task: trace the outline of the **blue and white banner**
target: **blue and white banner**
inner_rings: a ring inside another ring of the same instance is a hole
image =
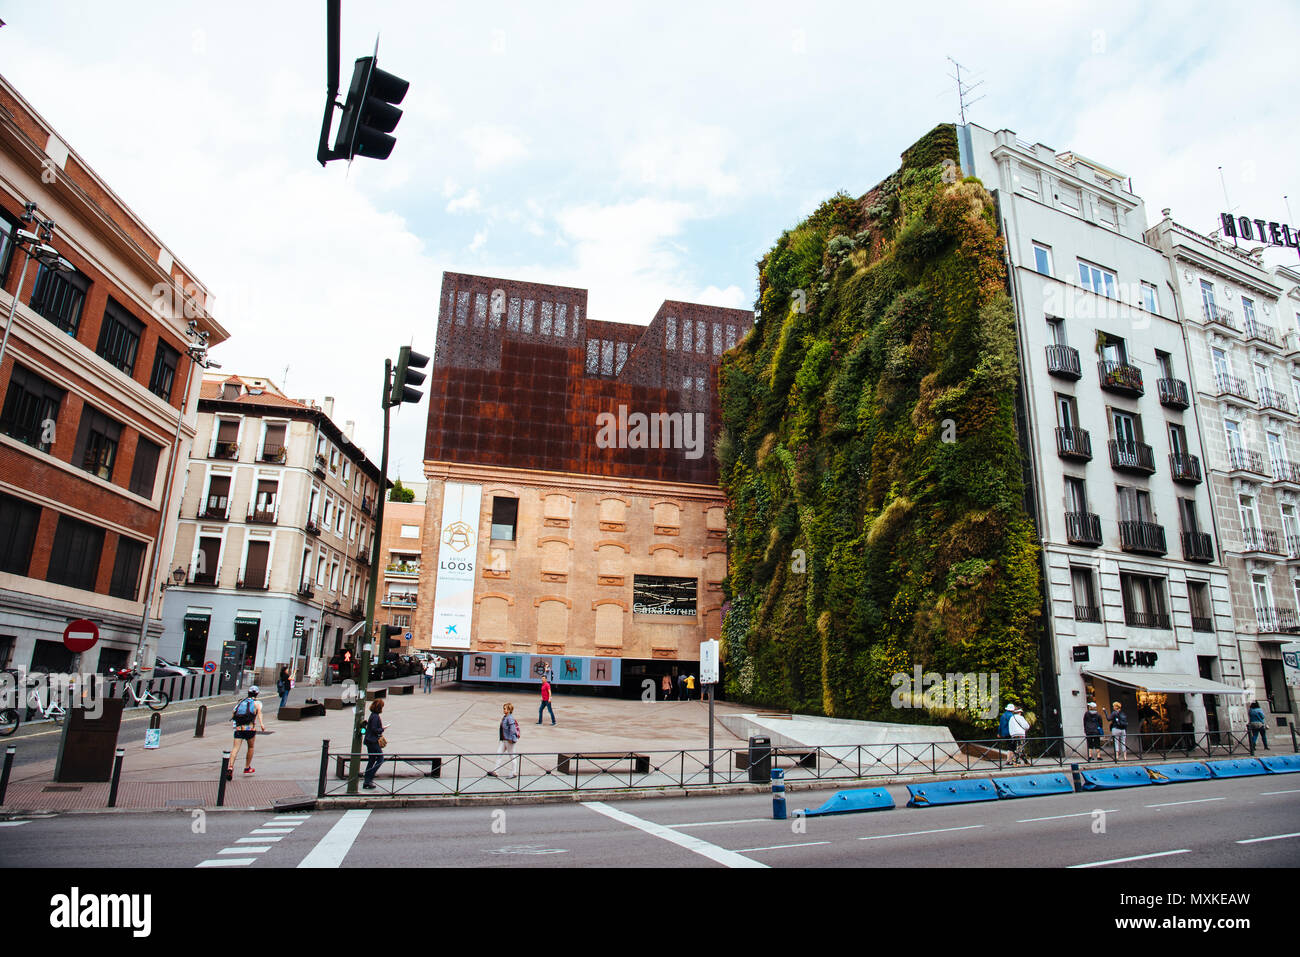
[[[481,498],[482,486],[447,482],[444,491],[435,590],[431,643],[434,648],[468,649],[470,645]]]
[[[461,680],[500,683],[539,684],[549,669],[551,682],[555,685],[584,685],[619,686],[621,678],[621,658],[594,658],[559,655],[542,655],[477,652],[463,655]]]

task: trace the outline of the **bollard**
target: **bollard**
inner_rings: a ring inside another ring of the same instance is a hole
[[[216,804],[217,807],[223,807],[227,780],[227,773],[230,763],[230,759],[231,751],[228,749],[223,751]]]
[[[161,723],[161,714],[155,711],[151,716],[149,722],[149,729],[160,729]]]
[[[1073,788],[1075,792],[1081,792],[1083,788],[1080,770],[1080,766],[1077,762],[1070,765],[1071,769]]]
[[[197,711],[194,737],[203,737],[205,729],[207,709],[207,705],[200,705]]]
[[[1300,753],[1300,743],[1297,742],[1297,737],[1295,725],[1293,724],[1289,728],[1293,743],[1293,752]]]
[[[329,749],[329,739],[322,739],[321,760],[318,782],[318,797],[324,798],[326,789],[326,782],[328,771]]]
[[[121,771],[125,753],[125,748],[116,748],[107,807],[112,808],[116,807],[116,802]]]
[[[0,768],[0,805],[4,804],[7,787],[15,752],[15,747],[11,745],[6,747],[2,770]]]
[[[787,820],[787,811],[785,795],[784,770],[773,768],[771,772],[771,785],[773,797],[773,820]]]

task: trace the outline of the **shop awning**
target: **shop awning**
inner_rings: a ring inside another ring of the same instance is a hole
[[[1195,676],[1179,674],[1145,673],[1141,675],[1129,672],[1085,671],[1084,674],[1104,680],[1113,685],[1144,689],[1149,692],[1164,693],[1194,693],[1224,695],[1245,695],[1243,689]]]

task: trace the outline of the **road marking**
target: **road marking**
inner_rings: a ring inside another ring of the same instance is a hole
[[[196,867],[224,867],[245,866],[255,862],[256,858],[222,858],[207,860],[199,863]]]
[[[15,827],[30,823],[30,820],[20,820],[18,821],[10,821],[0,822],[0,827]]]
[[[260,834],[269,835],[286,835],[294,833],[293,828],[269,828],[264,827],[251,829],[250,833],[256,835]]]
[[[1069,814],[1018,820],[1016,823],[1024,823],[1063,819],[1086,816],[1091,816],[1097,812],[1094,811],[1084,812]],[[1118,813],[1118,811],[1109,809],[1101,809],[1101,813]]]
[[[583,806],[620,822],[677,845],[728,867],[767,868],[765,864],[744,857],[740,854],[691,836],[678,834],[672,828],[640,818],[609,806],[601,802],[583,802]]]
[[[893,834],[875,835],[857,838],[860,840],[868,840],[907,836],[911,836],[979,828],[985,827],[983,825],[969,825],[971,826],[956,827],[910,832],[906,832]]]
[[[298,826],[301,822],[293,823],[272,821],[264,823],[261,827],[267,829],[274,829],[290,831]]]
[[[771,820],[771,818],[759,818],[757,819],[746,819],[715,821],[697,822],[682,824],[673,824],[663,825],[674,829],[681,828],[686,828],[712,826],[720,826],[761,822]]]
[[[369,809],[347,810],[331,829],[298,864],[298,868],[339,868],[367,820],[370,813]]]
[[[1240,844],[1248,844],[1267,841],[1300,837],[1300,832],[1291,833],[1253,839],[1241,840],[1234,842]]]
[[[243,847],[225,848],[218,852],[220,855],[231,855],[253,853],[265,853],[271,849],[269,845],[264,846],[251,847],[247,846]]]
[[[291,817],[278,817],[269,822],[270,825],[285,825],[290,824],[295,825],[303,823],[308,819],[308,816],[295,816]]]
[[[237,839],[236,843],[240,843],[263,844],[267,842],[277,842],[283,839],[281,836],[264,836],[260,837],[246,837]]]
[[[1169,851],[1123,858],[1100,861],[1073,865],[1068,866],[1072,869],[1088,868],[1148,859],[1181,854],[1190,852],[1190,849],[1181,849],[1177,850]]]
[[[1300,789],[1294,789],[1290,790],[1286,790],[1270,792],[1261,792],[1261,796],[1275,795],[1280,794],[1285,794],[1300,793]]]
[[[739,849],[738,853],[744,853],[777,849],[822,845],[832,843],[828,841],[818,841],[816,842],[798,843]]]
[[[1227,800],[1223,797],[1208,798],[1176,802],[1172,802],[1160,804],[1146,805],[1143,807],[1152,808],[1200,803]]]

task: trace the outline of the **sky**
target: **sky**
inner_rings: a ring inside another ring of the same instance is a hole
[[[591,318],[646,324],[665,298],[750,309],[756,296],[756,263],[780,235],[839,189],[858,196],[896,169],[901,151],[938,123],[959,119],[952,56],[973,84],[968,120],[1087,157],[1129,175],[1152,224],[1168,206],[1176,221],[1203,232],[1214,229],[1221,210],[1299,225],[1300,199],[1300,127],[1294,81],[1294,39],[1300,35],[1300,3],[1215,3],[963,4],[763,3],[343,3],[341,85],[345,96],[352,61],[379,46],[379,65],[411,82],[391,159],[317,165],[315,155],[325,98],[325,4],[319,0],[0,3],[0,71],[211,292],[213,312],[232,337],[211,353],[224,372],[270,378],[298,398],[335,397],[335,420],[355,420],[357,441],[379,461],[383,362],[405,344],[432,355],[443,270],[587,288]],[[390,475],[420,479],[427,400],[395,410]],[[1268,252],[1268,263],[1295,261],[1295,250]]]

